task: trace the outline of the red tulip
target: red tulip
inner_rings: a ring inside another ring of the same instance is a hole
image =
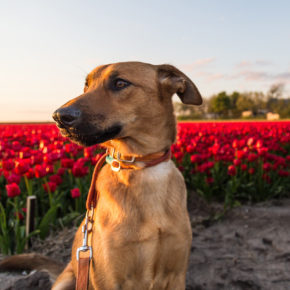
[[[47,175],[46,169],[41,165],[36,165],[35,168],[35,177],[37,178],[41,178]]]
[[[47,164],[45,167],[46,173],[48,174],[52,174],[54,172],[54,168],[53,168],[52,164]]]
[[[44,184],[43,185],[44,190],[47,192],[48,192],[52,193],[56,191],[57,185],[55,182],[50,181]]]
[[[250,137],[247,142],[247,144],[250,148],[254,143],[254,141],[255,141],[253,137]]]
[[[234,148],[238,148],[239,144],[239,140],[235,139],[234,141],[233,139],[232,146]]]
[[[237,173],[236,167],[234,165],[230,165],[229,167],[228,165],[228,174],[231,176],[235,176]]]
[[[13,150],[18,152],[19,151],[20,151],[22,147],[20,143],[21,142],[15,141],[13,141],[12,144],[12,148]]]
[[[73,188],[75,189],[71,189],[71,194],[72,198],[76,198],[80,197],[81,194],[79,188]]]
[[[241,166],[241,170],[244,171],[248,170],[247,169],[247,165],[246,164],[242,164]]]
[[[61,160],[61,166],[65,168],[72,168],[75,161],[73,159],[65,158]]]
[[[10,184],[14,183],[19,184],[21,179],[21,176],[17,175],[19,174],[11,173],[10,175],[6,177],[8,185],[9,184]]]
[[[290,172],[289,172],[285,170],[279,170],[278,172],[279,176],[283,177],[287,177],[290,176]]]
[[[263,170],[266,172],[270,171],[272,167],[271,163],[267,162],[263,164]]]
[[[246,153],[245,151],[241,150],[237,150],[236,153],[236,158],[241,159],[243,159],[245,157]]]
[[[2,163],[2,168],[7,171],[9,171],[13,169],[14,167],[14,161],[10,159],[6,160],[3,160]]]
[[[15,162],[15,173],[19,175],[23,175],[24,174],[29,170],[30,166],[30,160],[24,159],[20,159]]]
[[[25,147],[21,149],[23,150],[19,152],[19,158],[23,159],[28,158],[30,158],[31,154],[30,150],[31,151],[32,150],[28,147]]]
[[[191,157],[191,162],[194,163],[200,163],[201,161],[201,156],[197,154],[193,155]]]
[[[75,163],[72,169],[72,174],[76,177],[82,177],[88,174],[88,167],[83,166],[81,163]]]
[[[252,153],[248,155],[248,161],[250,162],[254,162],[258,157],[258,155]]]
[[[24,220],[24,217],[22,213],[20,212],[16,212],[18,213],[15,213],[16,218],[18,216],[19,221],[20,220]]]
[[[35,165],[37,164],[41,164],[43,160],[43,158],[42,154],[38,153],[37,153],[31,156],[31,164]]]
[[[66,168],[59,168],[57,174],[61,176],[63,176],[65,174],[66,170]]]
[[[55,183],[56,185],[60,185],[62,182],[62,177],[61,179],[60,175],[54,174],[56,175],[51,175],[49,178],[50,181]]]
[[[215,180],[211,177],[207,177],[206,180],[207,184],[212,184],[214,181]]]
[[[260,140],[257,140],[255,147],[256,145],[256,148],[262,148],[263,146],[263,142],[260,138]]]
[[[19,184],[13,183],[9,184],[6,185],[7,196],[10,198],[12,198],[20,195],[21,191],[20,193],[20,189],[18,185]]]
[[[28,168],[30,169],[25,173],[25,176],[29,179],[31,179],[35,177],[35,174],[33,169],[32,168]]]
[[[184,171],[184,167],[180,165],[179,167],[178,165],[178,169],[182,172]]]

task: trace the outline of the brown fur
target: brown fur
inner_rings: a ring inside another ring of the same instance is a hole
[[[171,160],[154,166],[140,170],[124,169],[118,172],[113,172],[109,165],[105,165],[99,175],[96,186],[99,195],[92,235],[93,258],[91,263],[89,289],[107,290],[128,289],[185,290],[185,278],[190,250],[192,234],[186,204],[186,190],[183,178]],[[182,72],[170,65],[157,66],[138,62],[126,62],[98,67],[87,76],[84,94],[68,102],[62,108],[78,108],[82,113],[81,121],[73,128],[61,128],[62,133],[77,142],[83,140],[82,135],[88,135],[87,127],[93,132],[101,132],[117,123],[123,128],[114,138],[103,143],[106,146],[113,147],[123,155],[145,155],[169,149],[175,139],[176,125],[171,97],[176,92],[183,102],[189,104],[201,104],[201,97],[196,87]],[[74,289],[75,277],[77,272],[76,249],[82,245],[81,226],[76,233],[72,251],[72,260],[54,284],[52,290]],[[117,76],[132,83],[127,87],[118,91],[112,90],[112,80]]]

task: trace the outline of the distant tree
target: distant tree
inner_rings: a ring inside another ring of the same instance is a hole
[[[240,118],[243,111],[252,111],[253,115],[261,117],[264,116],[267,111],[280,114],[280,118],[290,118],[290,98],[283,97],[284,93],[284,84],[274,84],[265,95],[263,92],[244,92],[242,93],[235,91],[231,94],[228,94],[224,91],[212,96],[208,99],[204,99],[204,102],[202,106],[189,106],[178,102],[174,104],[175,110],[179,119],[203,119],[207,117],[207,113],[210,113],[219,118]]]
[[[229,96],[231,105],[230,104],[231,109],[231,113],[232,117],[236,118],[240,117],[241,112],[237,109],[237,102],[241,94],[238,92],[235,91]]]
[[[284,91],[285,86],[283,83],[279,83],[271,86],[267,94],[267,109],[272,112],[280,114],[281,116],[281,112],[284,117],[287,117],[284,115],[287,115],[287,108],[283,107],[286,106],[287,106],[287,102],[285,102],[282,98]],[[289,107],[289,103],[288,101],[288,105]]]
[[[267,102],[266,97],[263,92],[250,92],[249,95],[253,101],[254,102],[254,106],[253,108],[254,112],[258,112],[266,109],[266,104]]]
[[[277,99],[281,98],[284,92],[285,86],[285,84],[281,83],[276,83],[278,84],[273,84],[270,88],[267,94],[268,99]]]
[[[209,112],[212,113],[218,114],[220,117],[225,118],[229,117],[230,115],[231,105],[231,101],[230,97],[225,93],[227,92],[222,92],[217,95],[213,96],[209,101]]]
[[[245,94],[241,94],[243,95],[240,95],[236,103],[236,108],[241,114],[243,111],[252,110],[253,110],[254,104],[254,102],[251,97]]]
[[[279,100],[279,106],[275,112],[279,114],[281,118],[285,118],[289,119],[290,117],[290,98],[285,99]]]
[[[270,109],[271,112],[279,114],[281,118],[290,118],[290,98],[282,99],[276,99],[272,98],[271,100],[270,98],[268,105]]]

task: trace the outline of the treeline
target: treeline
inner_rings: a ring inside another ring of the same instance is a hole
[[[199,107],[193,106],[188,106],[181,103],[176,103],[174,104],[177,115],[179,119],[229,119],[250,118],[254,118],[265,119],[268,112],[279,114],[280,119],[290,118],[290,97],[284,98],[284,86],[281,84],[277,84],[272,86],[266,94],[262,92],[246,92],[242,93],[238,92],[234,92],[230,94],[224,91],[205,99],[203,105]],[[244,113],[248,111],[248,115]]]

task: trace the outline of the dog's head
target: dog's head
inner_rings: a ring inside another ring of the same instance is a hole
[[[173,108],[171,98],[175,92],[185,104],[200,105],[202,101],[199,91],[190,79],[184,74],[176,68],[170,65],[154,65],[137,62],[125,62],[100,66],[95,69],[87,76],[83,94],[67,103],[54,112],[53,117],[64,136],[68,137],[73,141],[86,146],[105,142],[112,139],[121,140],[133,140],[142,143],[142,137],[144,142],[151,142],[154,136],[161,139],[164,132],[170,144],[174,141],[175,135],[175,119],[173,113]]]

